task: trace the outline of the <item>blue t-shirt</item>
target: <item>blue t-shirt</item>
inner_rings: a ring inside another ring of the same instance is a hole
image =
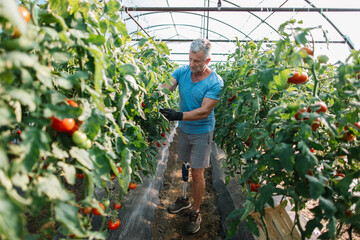
[[[180,112],[186,112],[191,111],[195,109],[200,108],[204,97],[219,100],[219,96],[220,90],[223,86],[223,82],[222,78],[213,71],[211,73],[209,76],[201,81],[194,83],[192,82],[191,75],[190,67],[188,65],[178,68],[170,75],[175,78],[178,83],[180,96]],[[214,110],[213,110],[206,119],[197,120],[193,121],[179,121],[179,126],[181,130],[189,134],[200,134],[209,132],[213,131],[215,127],[215,123]]]

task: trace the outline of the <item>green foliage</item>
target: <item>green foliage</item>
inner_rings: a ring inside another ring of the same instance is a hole
[[[97,239],[105,239],[107,234],[92,232],[89,217],[78,212],[79,208],[98,206],[99,199],[94,196],[94,187],[104,187],[109,199],[112,195],[106,187],[113,173],[122,188],[121,196],[127,194],[129,181],[142,183],[142,176],[155,173],[157,148],[154,143],[161,138],[162,129],[170,129],[169,123],[157,110],[163,107],[175,107],[177,95],[161,96],[154,92],[159,84],[168,81],[175,66],[168,59],[169,51],[166,44],[145,38],[140,32],[135,34],[142,39],[137,45],[133,45],[120,14],[121,2],[117,0],[103,1],[93,0],[89,1],[75,0],[67,1],[51,0],[40,6],[35,3],[23,4],[32,14],[30,22],[25,23],[14,0],[9,0],[5,5],[0,3],[0,165],[1,222],[0,239],[23,239],[30,236],[39,239],[48,238],[60,234],[44,226],[61,226],[61,233],[65,235],[74,234],[78,237]],[[70,132],[58,132],[53,129],[51,116],[61,120],[70,118],[74,120],[80,130],[86,134],[89,145],[77,147],[73,141]],[[71,189],[78,180],[83,182],[82,196],[76,196]],[[40,213],[44,214],[41,225],[35,226],[33,221]],[[85,174],[82,180],[76,178],[78,173]],[[69,103],[70,99],[75,101],[79,106],[73,106]],[[118,167],[122,167],[122,174],[118,173]],[[111,215],[106,211],[105,216]],[[18,37],[13,34],[19,32]]]
[[[359,187],[359,144],[360,128],[354,125],[360,121],[359,89],[360,83],[358,74],[359,68],[359,52],[354,50],[346,63],[326,64],[327,57],[322,55],[318,58],[301,51],[302,47],[312,45],[313,50],[317,47],[311,40],[311,31],[323,31],[316,28],[299,28],[295,20],[290,20],[281,25],[279,31],[283,38],[273,45],[247,43],[242,45],[238,42],[238,47],[225,64],[216,64],[216,72],[222,76],[225,83],[221,99],[215,110],[216,126],[214,140],[225,152],[227,157],[224,163],[228,180],[232,177],[236,177],[246,190],[247,204],[229,216],[234,222],[229,232],[229,237],[236,232],[235,226],[246,219],[248,228],[255,234],[259,234],[249,213],[255,211],[264,216],[265,208],[273,205],[272,196],[281,196],[290,201],[297,215],[306,205],[307,201],[318,201],[317,207],[310,209],[316,219],[309,221],[304,230],[299,221],[295,221],[302,237],[309,237],[316,227],[328,229],[322,236],[325,239],[334,239],[339,237],[341,226],[346,223],[354,230],[359,230],[359,226],[352,218],[359,219],[359,200],[355,193]],[[298,111],[320,101],[324,102],[328,108],[326,112],[303,112],[300,120],[296,120],[294,116]],[[287,80],[294,71],[307,73],[309,77],[306,83],[297,85],[288,83]],[[258,192],[251,192],[249,182],[258,183],[262,186]],[[320,127],[315,129],[314,120],[321,122]],[[346,134],[352,135],[355,139],[343,139]],[[346,215],[345,212],[351,212],[352,217]]]

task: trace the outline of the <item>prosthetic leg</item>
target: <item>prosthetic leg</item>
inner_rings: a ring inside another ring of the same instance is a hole
[[[184,162],[182,166],[182,178],[184,182],[183,183],[183,199],[187,199],[186,194],[186,188],[189,177],[189,175],[190,163],[188,162]]]

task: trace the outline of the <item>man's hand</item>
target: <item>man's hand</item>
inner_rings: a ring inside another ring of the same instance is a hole
[[[167,108],[163,108],[165,109],[160,109],[160,112],[170,121],[182,120],[183,118],[183,113],[181,112],[176,112],[175,110]]]

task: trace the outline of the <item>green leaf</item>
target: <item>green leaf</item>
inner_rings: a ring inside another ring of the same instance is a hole
[[[3,126],[8,126],[12,125],[12,124],[15,120],[15,116],[14,112],[10,111],[11,110],[5,107],[0,107],[0,127]]]
[[[103,112],[102,113],[99,109],[95,108],[94,110],[93,108],[91,114],[88,119],[83,125],[83,126],[88,137],[89,138],[92,140],[93,140],[100,130],[100,127],[105,125],[106,123],[106,117]]]
[[[58,178],[54,175],[50,175],[46,176],[39,176],[37,179],[38,182],[37,187],[37,191],[39,195],[44,195],[48,196],[48,198],[53,200],[58,199],[63,201],[67,201],[71,199],[71,196],[67,191],[61,184]]]
[[[72,185],[75,184],[76,176],[76,170],[74,166],[70,164],[67,164],[63,162],[58,162],[58,165],[63,168],[64,176],[67,182]]]
[[[29,89],[25,90],[25,89],[14,88],[10,88],[6,90],[6,93],[12,97],[14,99],[18,100],[24,105],[28,106],[30,111],[35,111],[36,109],[36,105],[35,101],[36,97],[35,93],[33,89]]]
[[[272,69],[267,69],[265,70],[260,72],[259,77],[260,82],[260,86],[266,88],[264,89],[270,90],[274,79],[273,80],[274,70]]]
[[[324,191],[324,188],[320,180],[315,177],[308,175],[306,175],[306,177],[310,183],[310,196],[315,200],[319,198]]]
[[[110,163],[111,159],[107,156],[106,152],[96,147],[90,150],[90,155],[94,162],[96,166],[96,168],[90,173],[95,184],[96,185],[100,187],[102,182],[102,180],[107,179],[111,170],[111,166]]]
[[[251,216],[250,216],[247,218],[246,225],[250,232],[254,234],[255,236],[259,236],[260,235],[259,230],[257,225]]]
[[[75,158],[79,163],[90,170],[94,170],[95,168],[93,161],[92,161],[88,152],[87,150],[81,149],[77,147],[73,147],[70,149],[70,153],[71,157]]]
[[[90,43],[92,43],[98,46],[100,46],[104,44],[105,42],[105,37],[101,35],[90,34],[89,38],[86,40]]]
[[[51,148],[52,146],[52,150],[53,156],[59,159],[64,159],[69,157],[69,155],[67,151],[63,150],[58,146],[57,142],[53,142],[55,143],[52,143]]]
[[[43,150],[48,151],[49,149],[49,141],[48,137],[46,133],[40,129],[33,127],[28,127],[22,133],[22,135],[23,141],[21,145],[22,149],[22,154],[24,155],[23,164],[26,170],[29,171],[33,168],[35,164],[38,160],[40,156],[40,150]]]
[[[319,198],[319,207],[324,210],[325,216],[326,218],[330,219],[335,216],[334,215],[336,211],[336,208],[333,202],[332,201],[321,196]]]
[[[69,4],[71,7],[70,14],[76,13],[79,9],[80,4],[79,1],[80,0],[68,0]]]
[[[134,91],[138,91],[139,89],[139,87],[135,79],[132,75],[125,75],[123,78]]]
[[[50,5],[52,10],[56,13],[62,16],[66,16],[68,14],[67,11],[68,5],[68,1],[58,0],[49,0]]]
[[[25,232],[25,221],[21,206],[20,206],[10,198],[5,189],[0,184],[0,236],[4,237],[4,239],[23,239]]]
[[[300,33],[295,36],[295,39],[298,44],[306,45],[307,41],[308,42],[306,38],[306,37],[308,34],[308,32],[306,31],[304,31]]]
[[[131,75],[135,77],[137,74],[138,76],[139,71],[140,71],[138,67],[134,64],[129,63],[125,63],[118,67],[118,71],[123,75],[125,76],[126,75]]]
[[[283,90],[287,84],[287,80],[289,76],[289,74],[292,72],[288,69],[284,69],[286,70],[281,71],[278,75],[274,76],[274,80],[276,88],[279,90]]]
[[[85,232],[84,227],[80,221],[80,219],[78,216],[78,209],[77,207],[64,202],[57,202],[54,208],[55,212],[55,217],[57,221],[61,222],[65,226],[74,234],[78,237],[83,237]]]
[[[281,143],[275,147],[275,150],[280,160],[281,165],[286,169],[284,170],[290,171],[292,170],[295,162],[294,159],[294,151],[291,144]]]
[[[101,33],[105,34],[108,28],[107,22],[105,21],[100,21],[99,24]]]

